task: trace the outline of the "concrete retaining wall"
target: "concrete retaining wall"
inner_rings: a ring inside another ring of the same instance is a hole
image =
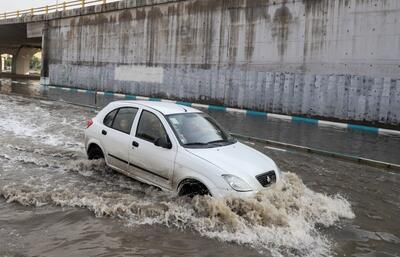
[[[400,124],[400,21],[400,0],[317,0],[288,1],[250,0],[196,0],[163,2],[138,0],[125,2],[127,6],[137,7],[84,15],[50,20],[48,31],[48,58],[50,84],[62,86],[94,89],[231,106],[272,112],[384,123],[389,124]]]

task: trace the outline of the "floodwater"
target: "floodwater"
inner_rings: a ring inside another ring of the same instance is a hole
[[[94,115],[92,109],[59,102],[35,99],[10,93],[8,86],[2,86],[0,99],[0,256],[361,256],[400,256],[400,175],[386,171],[324,157],[297,153],[246,142],[274,159],[284,172],[284,180],[253,198],[244,200],[232,198],[216,199],[208,197],[184,198],[135,181],[106,168],[103,161],[87,161],[83,146],[83,131],[87,119]]]

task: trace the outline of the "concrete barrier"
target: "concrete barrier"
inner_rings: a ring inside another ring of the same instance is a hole
[[[349,123],[368,122],[397,128],[400,123],[400,49],[398,45],[400,21],[400,0],[394,0],[228,0],[122,0],[117,2],[39,15],[26,15],[10,19],[0,20],[0,53],[8,53],[16,56],[15,70],[21,70],[29,57],[27,46],[42,47],[42,80],[50,85],[81,88],[204,103],[294,116],[319,117],[325,120],[343,120]],[[304,119],[300,122],[316,122]]]

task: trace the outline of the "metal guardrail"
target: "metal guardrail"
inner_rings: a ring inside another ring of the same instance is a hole
[[[89,5],[103,4],[107,4],[107,0],[74,0],[70,1],[66,1],[58,3],[51,5],[48,5],[41,7],[26,9],[9,12],[0,13],[0,20],[5,19],[22,17],[26,16],[30,16],[43,14],[47,14],[53,12],[69,10],[69,9],[82,8]]]

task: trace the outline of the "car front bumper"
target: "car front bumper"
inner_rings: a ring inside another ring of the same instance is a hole
[[[244,192],[239,192],[232,189],[223,189],[215,188],[211,190],[210,190],[213,197],[220,198],[232,197],[239,198],[247,198],[252,197],[256,195],[258,191],[256,190]]]

